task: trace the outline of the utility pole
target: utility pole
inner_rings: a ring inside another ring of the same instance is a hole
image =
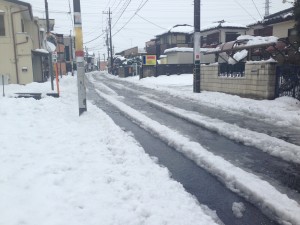
[[[300,0],[296,0],[294,4],[294,14],[296,23],[295,26],[296,29],[298,42],[298,47],[300,44]]]
[[[108,65],[108,60],[110,57],[109,42],[108,29],[106,29],[106,39],[107,53],[107,63]]]
[[[100,52],[98,52],[98,60],[99,62],[98,67],[98,71],[100,71],[101,63]]]
[[[111,65],[111,72],[113,75],[113,53],[112,38],[112,33],[111,18],[111,12],[109,7],[109,21],[110,37],[110,51],[111,59],[110,57]]]
[[[109,42],[108,55],[110,55],[110,71],[113,75],[113,54],[112,39],[112,31],[111,20],[111,16],[112,12],[110,11],[110,7],[108,12],[103,12],[104,14],[108,14],[109,16],[109,22],[108,20],[109,26],[109,37],[110,35]],[[108,31],[107,33],[107,41],[108,39]]]
[[[200,46],[200,42],[201,38],[200,37],[200,18],[201,20],[200,14],[201,0],[194,0],[194,65],[193,88],[193,92],[198,93],[200,93],[200,78],[201,72]]]
[[[50,52],[49,55],[48,60],[49,66],[49,70],[51,81],[51,89],[54,90],[54,86],[53,81],[54,81],[53,68],[52,56],[52,52]],[[46,22],[47,36],[46,41],[47,39],[50,35],[50,30],[49,15],[48,2],[49,1],[45,0],[45,6],[46,18]]]
[[[71,70],[72,76],[74,76],[73,63],[73,43],[72,30],[70,30],[70,56]]]
[[[75,45],[76,47],[75,52],[77,67],[77,78],[78,94],[79,112],[79,116],[83,114],[87,109],[86,93],[85,80],[84,60],[83,39],[82,28],[81,11],[80,0],[73,0],[74,14],[74,21],[75,41]]]

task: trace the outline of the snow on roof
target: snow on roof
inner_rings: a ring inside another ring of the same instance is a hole
[[[165,54],[173,52],[193,52],[194,50],[193,48],[181,47],[173,47],[175,48],[166,49],[164,52]],[[200,48],[200,52],[206,52],[210,50],[212,48]],[[161,55],[160,57],[164,56],[165,55]],[[213,49],[215,49],[214,47]]]
[[[49,52],[47,50],[43,49],[36,49],[33,51],[41,53],[49,54]]]
[[[184,33],[188,34],[193,32],[194,31],[194,27],[190,25],[186,24],[178,24],[180,25],[176,25],[171,28],[167,31],[161,34],[155,36],[159,36],[169,33]]]
[[[214,22],[214,23],[201,27],[201,31],[202,31],[218,28],[245,28],[246,30],[247,26],[245,25],[234,23],[227,22],[223,20],[223,21]]]
[[[138,48],[138,53],[146,53],[145,49],[143,48]]]
[[[237,40],[248,40],[248,43],[247,41],[246,46],[250,46],[262,44],[267,44],[276,43],[278,41],[278,37],[270,36],[265,37],[257,36],[246,35],[242,35],[238,37]]]
[[[179,47],[173,47],[175,48],[166,49],[164,52],[165,54],[173,52],[193,52],[193,48]]]
[[[120,59],[122,61],[126,60],[126,58],[120,55],[116,55],[115,54],[114,59]]]
[[[293,7],[291,8],[289,8],[278,12],[265,17],[263,21],[264,22],[269,22],[273,21],[282,20],[290,18],[292,18],[294,14],[293,11]]]

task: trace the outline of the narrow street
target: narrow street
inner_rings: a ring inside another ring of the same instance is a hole
[[[251,195],[238,187],[233,187],[216,174],[204,166],[200,166],[193,159],[177,149],[176,144],[172,145],[165,139],[146,129],[144,125],[136,122],[134,116],[129,116],[117,107],[108,102],[104,95],[112,97],[153,120],[187,138],[193,143],[197,143],[213,154],[221,157],[235,166],[266,181],[274,187],[281,193],[300,203],[300,177],[298,172],[300,168],[298,163],[287,161],[269,154],[254,146],[248,146],[219,134],[213,130],[208,129],[165,110],[152,102],[157,101],[183,110],[196,112],[207,117],[212,118],[256,132],[264,133],[278,139],[294,145],[299,145],[299,136],[292,128],[288,129],[281,127],[275,126],[264,121],[247,115],[236,114],[188,100],[182,100],[163,92],[146,88],[118,79],[112,79],[97,72],[93,77],[93,82],[87,81],[88,97],[98,107],[104,111],[124,130],[132,134],[150,156],[155,157],[160,165],[168,168],[173,178],[182,184],[186,190],[197,198],[200,204],[204,204],[216,212],[222,222],[229,225],[248,224],[277,224],[282,219],[278,219],[280,212],[265,207],[256,197]],[[232,212],[232,205],[237,202],[244,204],[246,209],[241,218],[237,218]]]

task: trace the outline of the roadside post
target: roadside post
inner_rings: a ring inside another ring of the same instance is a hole
[[[56,51],[52,53],[52,60],[54,61],[52,61],[55,67],[55,75],[56,81],[57,93],[59,97],[60,95],[59,81],[58,74],[58,68],[57,57],[57,53]]]
[[[2,79],[3,91],[3,97],[5,97],[4,83],[4,75],[1,75]]]
[[[74,20],[75,42],[75,52],[77,67],[77,80],[78,94],[79,112],[79,116],[83,114],[87,109],[86,93],[85,80],[84,58],[83,41],[82,27],[81,12],[80,0],[73,0],[74,14]]]
[[[201,19],[200,14],[201,0],[194,0],[194,64],[193,83],[193,92],[196,93],[200,93],[200,80],[201,72],[200,45],[201,47],[200,42],[201,41],[200,34],[200,21]]]

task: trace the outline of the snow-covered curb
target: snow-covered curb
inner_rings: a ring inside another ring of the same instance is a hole
[[[277,220],[280,224],[290,223],[296,225],[300,225],[300,207],[296,201],[289,199],[286,195],[279,192],[271,185],[267,182],[262,180],[258,177],[243,170],[237,167],[220,157],[215,155],[203,148],[200,144],[193,142],[169,128],[157,122],[152,120],[144,115],[121,102],[112,97],[97,91],[99,95],[119,109],[135,122],[145,129],[161,139],[182,153],[202,167],[219,178],[229,188],[233,191],[237,192],[253,203],[270,216]]]

